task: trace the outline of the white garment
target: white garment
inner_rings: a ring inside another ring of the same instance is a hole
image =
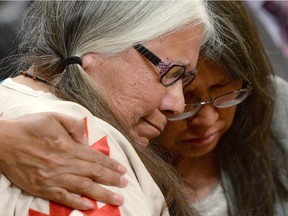
[[[78,117],[83,119],[87,117],[89,145],[98,150],[100,145],[105,147],[108,151],[107,155],[123,164],[127,169],[125,176],[130,184],[125,188],[102,186],[108,189],[124,196],[125,200],[123,205],[119,207],[108,205],[98,202],[94,210],[100,215],[105,216],[155,216],[160,215],[161,209],[165,203],[164,198],[160,190],[148,172],[132,146],[122,134],[110,125],[92,115],[88,110],[76,103],[61,100],[52,94],[43,92],[35,91],[28,87],[15,82],[10,79],[6,79],[0,86],[0,116],[10,118],[15,118],[26,114],[51,111],[59,112]],[[0,175],[0,216],[49,215],[53,216],[84,215],[79,211],[66,209],[65,207],[50,203],[46,200],[41,199],[27,194],[11,183],[4,175]],[[166,210],[165,215],[170,215]]]
[[[276,97],[275,99],[276,103],[272,123],[272,129],[276,136],[279,141],[280,141],[281,145],[285,147],[288,152],[288,83],[280,77],[275,76],[274,80],[276,91]],[[226,198],[222,187],[219,183],[214,190],[205,198],[198,202],[190,204],[197,209],[201,216],[228,216],[228,207]]]
[[[226,199],[223,188],[222,187],[219,183],[210,194],[205,198],[197,202],[191,204],[191,206],[195,208],[200,214],[202,216],[228,216],[228,207]]]
[[[281,78],[276,76],[275,79],[276,95],[276,99],[275,97],[276,102],[275,109],[272,121],[272,127],[273,131],[283,147],[285,147],[288,152],[288,83],[284,80]]]

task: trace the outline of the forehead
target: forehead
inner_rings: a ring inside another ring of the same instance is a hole
[[[198,63],[198,72],[197,74],[198,80],[201,79],[209,80],[211,82],[216,82],[221,81],[225,79],[230,79],[225,67],[223,67],[218,64],[207,59],[200,59]]]
[[[190,24],[190,25],[183,26],[182,28],[176,29],[176,30],[161,37],[155,39],[157,42],[157,39],[159,43],[167,43],[168,48],[169,47],[172,47],[177,46],[190,41],[191,43],[194,39],[198,38],[202,38],[203,28],[201,24],[195,25]]]
[[[199,50],[202,38],[203,29],[201,25],[189,25],[184,27],[166,35],[159,38],[154,39],[148,42],[146,46],[149,49],[157,55],[163,60],[169,61],[173,61],[180,64],[195,67],[198,57]]]

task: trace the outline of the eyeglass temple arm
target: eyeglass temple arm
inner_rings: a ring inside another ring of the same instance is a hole
[[[251,92],[253,90],[253,86],[251,82],[246,80],[245,82],[244,80],[244,87],[243,88],[249,89]]]
[[[149,50],[140,44],[136,44],[138,45],[134,45],[134,48],[146,58],[152,63],[156,66],[158,66],[158,65],[161,61],[161,59],[154,54]]]

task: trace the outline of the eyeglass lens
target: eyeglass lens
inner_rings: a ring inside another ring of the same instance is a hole
[[[174,63],[167,64],[164,62],[157,56],[141,44],[138,44],[133,47],[142,55],[160,70],[160,80],[162,84],[166,87],[171,85],[178,81],[178,80],[182,78],[183,86],[184,87],[188,85],[195,77],[195,71],[190,71],[186,73],[185,72],[185,67],[181,65],[173,64]]]
[[[237,91],[221,96],[218,97],[214,99],[213,105],[217,108],[225,108],[233,106],[238,104],[244,101],[249,94],[249,91],[244,89],[240,89],[242,90]]]
[[[194,115],[198,112],[203,105],[210,104],[216,108],[226,108],[237,105],[241,103],[247,98],[251,91],[251,89],[240,89],[240,90],[230,93],[217,97],[211,100],[209,100],[205,102],[201,102],[190,104],[186,104],[185,108],[183,113],[177,116],[172,116],[168,117],[169,122],[170,121],[176,121],[181,120],[192,117]]]
[[[195,77],[195,73],[194,71],[190,71],[185,74],[185,67],[183,66],[177,65],[173,65],[167,72],[162,75],[161,79],[161,83],[165,86],[169,86],[173,84],[179,80],[180,79],[182,79],[183,87],[187,86],[190,82],[192,82]]]

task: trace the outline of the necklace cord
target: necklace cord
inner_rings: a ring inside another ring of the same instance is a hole
[[[39,81],[48,85],[50,85],[49,81],[47,81],[47,80],[43,78],[28,71],[28,72],[21,71],[20,74],[25,76],[26,77],[31,78],[31,79]]]

